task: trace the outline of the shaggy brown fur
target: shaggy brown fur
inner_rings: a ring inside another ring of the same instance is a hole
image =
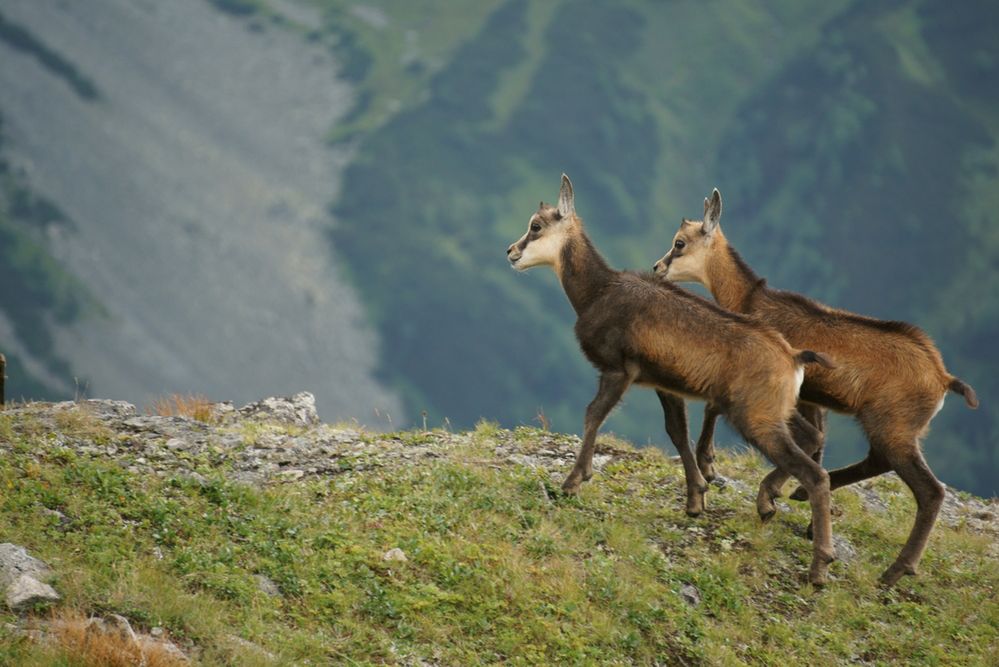
[[[944,495],[944,487],[933,475],[922,456],[919,441],[949,390],[961,394],[970,408],[979,406],[974,390],[946,370],[940,354],[928,335],[911,324],[878,320],[825,306],[798,294],[769,288],[730,246],[719,225],[722,198],[716,189],[711,199],[706,199],[704,221],[683,221],[670,250],[655,266],[655,270],[673,280],[692,280],[706,285],[722,308],[751,315],[782,333],[791,345],[824,350],[838,362],[835,368],[808,366],[800,395],[803,410],[809,404],[856,416],[868,438],[871,450],[864,461],[830,472],[832,490],[894,469],[910,488],[918,503],[915,525],[898,558],[881,576],[884,583],[892,586],[903,574],[915,574]],[[788,476],[777,470],[765,479],[760,494],[777,497]],[[707,438],[702,435],[698,444],[698,459],[710,464],[712,424],[706,423]],[[791,495],[798,500],[808,496],[803,488]],[[816,425],[822,413],[812,412],[810,421]]]
[[[834,555],[829,514],[827,473],[794,443],[788,425],[796,404],[803,360],[814,355],[794,349],[770,327],[722,309],[675,286],[664,284],[653,276],[612,270],[597,252],[575,214],[571,184],[564,174],[558,207],[543,205],[530,219],[527,233],[506,251],[513,268],[547,265],[554,268],[577,315],[575,332],[583,352],[600,373],[598,393],[586,410],[583,442],[574,467],[562,486],[567,493],[575,493],[592,475],[592,460],[598,428],[632,383],[656,389],[667,415],[666,427],[684,462],[689,491],[701,504],[705,484],[688,445],[682,396],[706,399],[781,470],[796,477],[809,492],[815,536],[810,581],[822,585]]]

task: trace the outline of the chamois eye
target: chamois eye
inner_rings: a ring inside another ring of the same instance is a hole
[[[684,241],[680,239],[677,239],[674,245],[675,249],[679,251],[683,249],[686,245]]]
[[[539,223],[535,222],[530,225],[530,229],[531,231],[536,233],[541,231],[541,226]]]

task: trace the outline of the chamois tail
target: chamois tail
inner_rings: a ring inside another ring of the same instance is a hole
[[[946,387],[951,391],[963,396],[968,407],[974,409],[979,406],[979,402],[976,393],[972,387],[954,376]]]
[[[802,364],[817,363],[827,368],[835,368],[836,366],[834,362],[828,357],[826,355],[809,350],[803,350],[795,354],[795,358],[798,363]]]

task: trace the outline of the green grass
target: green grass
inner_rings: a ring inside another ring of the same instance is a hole
[[[876,576],[892,560],[908,529],[914,503],[891,479],[877,483],[890,506],[884,515],[868,512],[848,490],[835,494],[835,530],[857,547],[856,559],[833,565],[834,582],[820,592],[803,582],[811,550],[801,535],[808,518],[805,508],[796,504],[762,527],[751,503],[731,486],[710,491],[706,515],[692,520],[683,514],[682,468],[654,450],[634,451],[615,439],[603,441],[616,455],[577,498],[560,498],[549,472],[498,460],[497,443],[527,453],[568,443],[565,437],[523,427],[513,434],[485,421],[468,437],[457,433],[454,447],[427,462],[257,488],[228,483],[217,468],[204,482],[131,473],[115,462],[82,457],[65,442],[113,437],[84,414],[61,417],[57,432],[0,415],[0,516],[4,540],[23,545],[54,567],[63,607],[87,614],[113,612],[125,615],[141,631],[160,625],[202,664],[269,664],[233,641],[232,635],[248,639],[275,655],[274,664],[395,664],[422,660],[445,665],[506,664],[837,664],[860,658],[870,664],[995,664],[999,642],[998,570],[984,537],[937,525],[919,577],[905,580],[893,593],[876,588]],[[15,617],[0,611],[0,664],[75,664],[72,659],[15,637],[7,626]],[[718,469],[752,487],[765,470],[758,456],[722,453]],[[256,588],[257,573],[274,580],[283,594],[272,598]],[[678,592],[688,582],[698,587],[702,602],[691,607]],[[429,439],[420,433],[401,433],[402,442],[422,447]],[[409,561],[385,562],[381,555],[399,546]],[[42,509],[57,509],[69,518],[63,525]]]

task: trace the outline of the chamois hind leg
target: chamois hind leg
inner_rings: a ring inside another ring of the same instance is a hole
[[[690,516],[698,516],[704,509],[704,495],[707,490],[707,484],[699,469],[689,443],[686,407],[682,398],[657,389],[656,393],[664,410],[665,428],[669,436],[680,456],[684,469],[687,490],[686,513]]]
[[[904,546],[896,560],[881,576],[881,583],[890,588],[904,575],[915,575],[921,558],[945,496],[945,488],[934,475],[926,463],[915,441],[899,451],[899,456],[892,456],[892,467],[909,487],[915,497],[917,509],[914,525]]]
[[[767,437],[757,438],[753,440],[761,451],[780,469],[794,476],[808,490],[815,536],[813,542],[813,557],[808,580],[818,587],[826,582],[829,564],[835,559],[835,551],[832,544],[829,478],[828,473],[806,453],[794,443],[786,426],[783,426]]]
[[[798,412],[819,432],[819,442],[817,450],[813,453],[812,458],[821,465],[825,446],[827,418],[827,410],[819,406],[808,403],[799,403],[797,407]],[[803,501],[807,500],[807,493],[800,485],[789,496],[790,500]],[[836,489],[835,484],[831,477],[831,488]]]
[[[882,456],[872,449],[865,459],[850,465],[830,471],[830,483],[833,490],[880,475],[892,469]],[[807,493],[802,487],[798,487],[790,497],[796,500],[807,500]]]
[[[632,382],[632,378],[623,372],[603,373],[600,377],[598,392],[586,409],[583,441],[573,468],[563,483],[562,488],[567,493],[577,493],[582,482],[590,479],[593,473],[592,464],[597,432],[613,408],[619,401]]]
[[[812,422],[796,411],[789,420],[790,431],[796,445],[817,464],[821,458],[821,450],[824,438],[823,433],[813,426]],[[762,481],[759,488],[757,500],[757,508],[761,519],[765,522],[772,518],[776,511],[775,499],[781,496],[782,489],[790,475],[789,471],[776,467]]]
[[[716,423],[720,413],[711,403],[705,405],[702,427],[696,447],[696,459],[698,467],[705,480],[710,482],[716,478],[716,474],[713,464],[715,457],[713,437]]]
[[[814,428],[818,442],[815,450],[812,454],[812,459],[821,466],[824,452],[826,428],[826,409],[816,405],[808,403],[798,403],[797,408],[797,412]],[[791,433],[797,437],[793,431]]]

